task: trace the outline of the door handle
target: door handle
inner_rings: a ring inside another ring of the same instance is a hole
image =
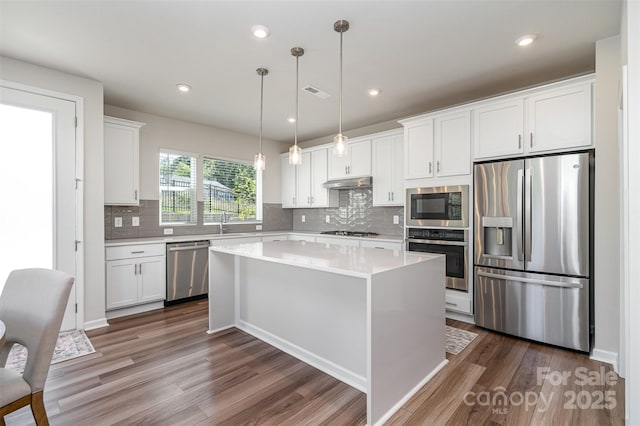
[[[533,134],[531,131],[530,136],[530,147],[533,148]]]
[[[518,149],[521,149],[522,147],[522,135],[520,134],[518,134]]]
[[[508,281],[517,282],[528,284],[537,284],[547,286],[557,287],[564,288],[577,288],[582,289],[583,285],[580,283],[566,283],[541,279],[529,278],[521,277],[490,273],[481,271],[477,271],[477,275],[480,276]]]
[[[523,262],[523,245],[524,231],[522,222],[523,214],[523,171],[521,168],[517,173],[517,185],[516,208],[516,236],[517,240],[518,260]]]
[[[532,211],[531,213],[532,205],[532,169],[528,168],[530,169],[525,169],[525,225],[526,229],[525,236],[525,250],[524,257],[525,261],[531,261],[532,243]]]
[[[138,198],[138,190],[136,190],[138,189],[134,190],[134,198],[137,202]]]
[[[430,160],[429,165],[429,174],[433,173],[432,172],[432,163]]]
[[[134,275],[137,275],[137,264],[134,264]]]
[[[438,159],[437,164],[437,171],[439,174],[440,170],[440,162]]]
[[[139,274],[142,275],[142,264],[139,264]]]

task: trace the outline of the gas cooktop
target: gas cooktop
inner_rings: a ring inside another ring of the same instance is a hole
[[[356,237],[373,237],[378,236],[378,234],[374,232],[349,231],[324,231],[320,234],[333,235],[345,236]]]

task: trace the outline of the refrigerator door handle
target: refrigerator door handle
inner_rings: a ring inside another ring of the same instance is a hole
[[[518,260],[523,262],[523,242],[522,240],[524,235],[522,222],[523,218],[523,214],[522,210],[523,204],[523,169],[518,170],[517,179],[516,218],[516,236],[517,240]]]
[[[525,262],[531,261],[532,241],[532,194],[532,168],[526,168],[525,171],[525,249],[524,258]]]
[[[559,287],[566,288],[575,288],[582,289],[584,284],[578,283],[572,283],[552,281],[540,279],[528,278],[498,274],[490,273],[481,271],[477,271],[477,275],[489,278],[493,278],[507,281],[511,281],[529,284],[537,284],[547,286]]]

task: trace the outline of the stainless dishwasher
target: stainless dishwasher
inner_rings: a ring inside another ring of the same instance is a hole
[[[208,294],[208,253],[209,241],[187,241],[189,242],[172,243],[166,244],[166,263],[167,267],[166,286],[166,303],[170,303],[198,296],[202,296]]]

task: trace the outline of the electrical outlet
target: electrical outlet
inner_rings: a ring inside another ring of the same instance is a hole
[[[330,216],[328,215],[325,216],[325,221],[326,223],[330,223]]]
[[[133,216],[132,219],[132,227],[136,227],[140,226],[140,221],[138,216]]]
[[[301,215],[301,222],[304,223],[306,222],[306,218],[305,215]]]
[[[257,224],[256,226],[256,230],[259,231],[263,230],[262,229],[262,225],[261,224]]]
[[[173,228],[164,228],[163,232],[165,236],[166,235],[173,235]]]
[[[399,217],[398,215],[394,215],[393,218],[393,224],[397,224],[395,225],[399,224]]]
[[[117,227],[122,227],[123,225],[122,217],[115,217],[114,220],[114,226]]]

